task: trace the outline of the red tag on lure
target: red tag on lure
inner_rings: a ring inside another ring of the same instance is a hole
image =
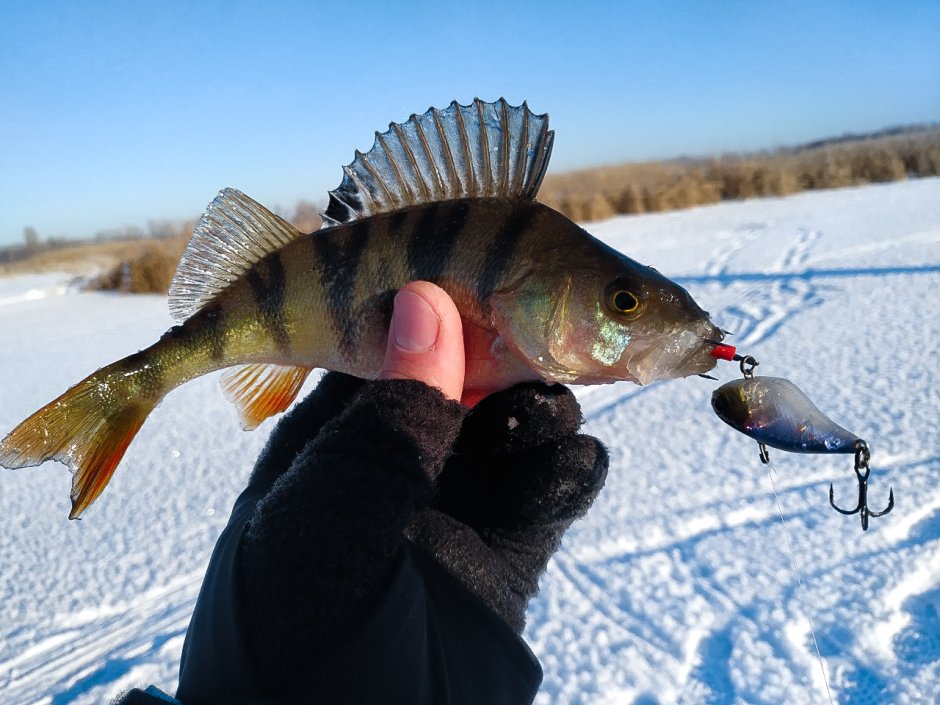
[[[735,346],[721,344],[717,344],[710,353],[712,357],[728,361],[733,361],[736,354],[736,350]]]

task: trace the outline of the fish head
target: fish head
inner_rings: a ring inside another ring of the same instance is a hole
[[[597,384],[626,380],[641,384],[703,373],[713,369],[717,360],[709,354],[724,334],[683,288],[654,269],[634,261],[597,240],[579,228],[583,236],[562,247],[549,247],[529,257],[528,270],[510,287],[493,298],[500,336],[547,379],[566,383]]]

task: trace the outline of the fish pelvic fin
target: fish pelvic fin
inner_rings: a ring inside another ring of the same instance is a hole
[[[125,361],[119,361],[94,373],[36,412],[11,431],[0,443],[0,465],[12,469],[38,465],[52,458],[67,465],[72,473],[71,508],[69,519],[76,519],[95,501],[107,485],[130,443],[159,399],[133,393],[125,394],[126,379],[130,376]]]
[[[344,177],[339,187],[329,193],[329,204],[322,216],[324,229],[404,207],[440,201],[470,198],[534,199],[547,169],[555,134],[548,129],[548,115],[532,113],[526,103],[513,107],[503,99],[490,103],[475,99],[468,107],[453,102],[445,109],[433,108],[400,124],[391,123],[386,133],[376,133],[374,145],[366,154],[357,151],[354,161],[344,168]]]
[[[305,367],[270,364],[248,364],[234,367],[225,371],[220,380],[223,391],[227,399],[235,404],[240,414],[242,427],[246,430],[252,430],[258,427],[266,418],[286,410],[296,397],[311,370]]]
[[[227,187],[210,203],[194,230],[190,241],[180,260],[169,290],[169,309],[175,320],[183,321],[197,312],[262,259],[299,237],[301,233],[290,224],[238,190]]]

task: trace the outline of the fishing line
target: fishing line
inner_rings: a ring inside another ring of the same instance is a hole
[[[810,627],[817,660],[821,671],[830,705],[835,705],[824,663],[821,654],[813,622],[808,611],[803,607],[801,594],[805,589],[787,528],[786,521],[781,502],[778,494],[774,477],[776,470],[772,462],[768,462],[769,476],[788,550],[791,566],[797,581],[797,606]]]

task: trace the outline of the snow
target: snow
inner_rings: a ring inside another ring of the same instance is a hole
[[[605,241],[684,284],[721,326],[736,333],[730,342],[762,361],[757,372],[791,378],[835,421],[865,438],[872,447],[871,506],[880,510],[893,486],[897,508],[862,534],[858,518],[840,516],[827,505],[830,481],[842,506],[853,506],[857,490],[850,457],[790,455],[771,450],[771,469],[758,462],[756,443],[734,432],[712,414],[708,400],[716,383],[696,378],[641,387],[626,384],[578,389],[590,431],[611,447],[609,482],[591,512],[571,529],[530,606],[526,636],[544,666],[545,678],[537,703],[657,704],[828,703],[827,688],[814,647],[814,631],[835,703],[940,703],[940,364],[940,179],[928,179],[608,220],[588,227]],[[57,464],[0,474],[0,701],[17,704],[105,703],[121,689],[150,682],[173,692],[182,640],[209,553],[273,423],[244,434],[212,376],[189,383],[166,399],[144,426],[104,495],[81,522],[67,522],[69,475]],[[0,279],[0,324],[7,338],[0,352],[0,433],[91,371],[152,342],[172,323],[164,299],[80,292],[55,274]],[[717,373],[726,382],[739,372],[724,362]]]

